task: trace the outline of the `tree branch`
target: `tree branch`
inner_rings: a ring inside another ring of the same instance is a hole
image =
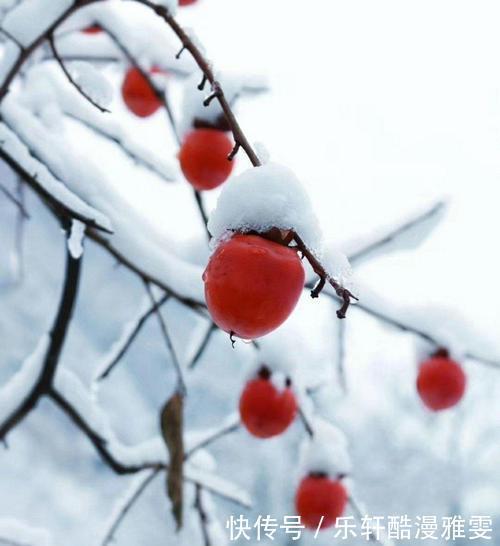
[[[29,219],[30,217],[28,213],[25,208],[24,204],[6,188],[1,184],[0,185],[0,192],[4,194],[7,198],[10,201],[15,205],[24,219]]]
[[[204,542],[204,546],[212,546],[208,529],[208,516],[204,508],[202,500],[202,488],[198,485],[196,485],[195,496],[195,501],[194,506],[198,513]]]
[[[49,393],[65,340],[72,315],[77,295],[81,264],[81,258],[74,258],[67,249],[66,270],[62,295],[54,324],[50,333],[50,343],[44,361],[40,376],[27,397],[22,401],[16,409],[0,426],[0,440],[4,440],[7,434],[27,416],[36,406],[41,397]]]
[[[149,0],[133,0],[150,8],[169,25],[182,43],[182,50],[188,50],[204,75],[204,80],[210,82],[212,93],[205,101],[206,106],[214,99],[218,101],[223,111],[227,121],[231,129],[235,143],[244,150],[254,167],[260,166],[261,162],[247,139],[240,126],[224,93],[222,86],[217,80],[210,64],[183,28],[170,13],[166,7],[161,5],[156,4]]]

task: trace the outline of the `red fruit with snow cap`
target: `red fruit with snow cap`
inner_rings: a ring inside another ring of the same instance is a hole
[[[214,322],[223,330],[244,339],[255,339],[273,331],[285,321],[294,309],[299,299],[304,285],[305,273],[297,252],[293,249],[255,235],[237,234],[227,241],[221,243],[211,257],[203,276],[207,306]]]
[[[127,71],[121,89],[123,99],[129,110],[139,117],[145,118],[152,115],[162,106],[162,102],[143,74],[137,68],[133,67]],[[160,69],[154,66],[149,73],[153,74],[165,73]]]
[[[339,479],[335,480],[331,479],[326,475],[321,473],[313,473],[303,479],[298,488],[295,499],[296,510],[301,519],[301,523],[307,528],[316,530],[321,522],[321,529],[325,529],[335,524],[337,519],[343,515],[348,501],[348,494],[346,489]]]
[[[447,350],[440,350],[428,360],[421,364],[418,374],[417,383],[417,389],[421,399],[426,406],[433,411],[438,411],[450,408],[458,403],[462,398],[464,394],[466,385],[466,376],[461,366],[456,362],[450,358]]]
[[[225,132],[212,128],[198,128],[187,134],[182,144],[179,154],[180,165],[184,175],[190,184],[196,189],[201,191],[214,189],[226,181],[233,169],[234,161],[227,159],[233,148],[232,142]]]
[[[242,422],[250,434],[259,438],[269,438],[283,433],[291,424],[294,420],[297,412],[297,405],[295,396],[291,388],[291,383],[288,379],[283,389],[279,389],[270,381],[271,372],[264,366],[259,373],[259,377],[248,382],[245,387],[240,398],[239,409]]]

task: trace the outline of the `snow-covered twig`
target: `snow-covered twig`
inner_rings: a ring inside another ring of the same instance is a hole
[[[170,294],[166,294],[153,305],[148,305],[145,310],[143,305],[137,316],[125,325],[119,338],[112,346],[107,354],[103,357],[102,361],[97,367],[95,377],[95,381],[100,381],[106,378],[123,357],[131,345],[150,316],[165,303],[169,300]]]
[[[100,546],[106,546],[113,541],[116,532],[124,519],[135,503],[139,500],[140,496],[144,493],[148,486],[160,472],[162,470],[158,468],[149,471],[145,471],[144,474],[140,474],[132,482],[124,497],[120,499],[114,508],[108,524],[100,542]]]
[[[0,157],[12,168],[14,172],[32,188],[56,215],[59,219],[67,222],[73,219],[78,219],[88,226],[110,233],[111,227],[109,220],[74,194],[48,169],[46,165],[36,158],[12,127],[8,126],[4,118],[0,126]]]
[[[15,398],[15,404],[4,400],[9,409],[5,416],[1,415],[2,421],[0,425],[0,440],[4,440],[7,434],[33,410],[41,397],[47,394],[51,388],[61,352],[67,333],[77,295],[82,257],[75,258],[67,248],[66,269],[62,296],[59,304],[55,321],[49,336],[50,340],[47,344],[46,350],[43,355],[37,352],[33,357],[25,362],[26,367],[32,368],[34,358],[42,365],[36,367],[33,379],[28,385],[29,389],[20,395],[18,387],[14,388],[8,384],[2,390],[7,397]],[[19,383],[19,377],[22,379],[19,388],[26,389],[24,370],[20,371],[21,376],[13,376],[14,387]],[[44,345],[41,350],[45,350]]]
[[[446,201],[439,200],[426,209],[420,211],[413,217],[385,230],[380,230],[380,233],[377,232],[375,238],[367,241],[364,241],[360,244],[355,246],[348,254],[349,261],[352,265],[356,265],[365,258],[382,249],[417,230],[420,230],[424,224],[438,220],[446,206]]]
[[[162,314],[155,296],[149,283],[145,281],[146,290],[149,296],[159,323],[160,328],[168,350],[171,356],[177,376],[177,391],[183,396],[185,395],[187,390],[182,368],[182,367],[179,361],[173,344],[165,321]]]
[[[7,72],[0,86],[0,102],[4,99],[8,92],[12,82],[30,56],[39,46],[43,44],[48,37],[52,35],[59,26],[70,16],[77,10],[87,5],[94,3],[100,0],[76,0],[66,8],[62,13],[58,14],[55,18],[42,33],[37,36],[33,36],[29,44],[19,46],[19,53]],[[12,36],[12,38],[18,41],[16,37]],[[37,16],[36,13],[32,15]]]
[[[84,98],[93,106],[103,113],[109,113],[110,111],[99,104],[77,83],[68,70],[66,66],[61,57],[60,57],[55,44],[54,36],[52,34],[48,36],[48,40],[53,56],[71,85],[77,90],[80,95]]]

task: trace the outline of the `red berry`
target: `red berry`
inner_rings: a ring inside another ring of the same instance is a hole
[[[103,32],[103,31],[102,27],[97,24],[94,24],[82,30],[83,33],[88,34],[97,34]]]
[[[420,365],[417,381],[417,389],[420,396],[425,405],[433,411],[437,411],[449,408],[455,405],[460,401],[464,394],[466,385],[466,376],[460,365],[446,356],[434,356]]]
[[[304,285],[305,273],[300,259],[295,250],[255,235],[237,234],[227,241],[220,244],[211,257],[203,276],[207,306],[214,321],[221,329],[244,339],[253,339],[264,335],[274,330],[286,320],[296,306]]]
[[[215,188],[221,184],[228,178],[232,171],[234,162],[227,159],[233,147],[231,140],[225,133],[216,129],[204,128],[191,131],[185,138],[179,153],[180,164],[184,175],[194,188],[198,190],[209,190]]]
[[[239,406],[241,419],[250,434],[259,438],[269,438],[280,434],[286,430],[294,420],[297,412],[297,405],[294,393],[288,385],[281,392],[268,378],[260,377],[247,383],[241,396]]]
[[[198,0],[179,0],[179,6],[187,6],[195,3]]]
[[[312,529],[317,529],[322,517],[321,530],[330,527],[336,523],[337,518],[342,517],[348,501],[348,494],[343,484],[337,480],[332,480],[326,476],[313,474],[304,478],[300,484],[296,494],[295,500],[296,510],[301,519],[301,523],[307,528]]]
[[[155,113],[162,105],[162,102],[141,72],[136,68],[132,66],[127,72],[122,85],[122,96],[125,103],[129,109],[136,115],[140,117],[148,117]],[[155,67],[150,72],[151,74],[162,73],[160,69]]]

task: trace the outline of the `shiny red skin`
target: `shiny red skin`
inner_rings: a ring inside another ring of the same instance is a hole
[[[191,5],[197,2],[197,0],[179,0],[179,6],[186,6]]]
[[[162,102],[155,93],[154,89],[150,86],[148,82],[137,68],[133,67],[128,69],[122,84],[122,97],[129,110],[139,117],[144,118],[151,116],[162,106]],[[155,67],[150,72],[151,74],[162,73],[161,69]]]
[[[240,398],[239,409],[242,422],[250,434],[256,437],[264,439],[279,435],[285,431],[295,419],[297,411],[297,403],[293,391],[287,386],[281,391],[268,379],[258,378],[248,382],[245,387]]]
[[[306,528],[316,530],[321,520],[321,517],[324,516],[321,526],[321,530],[328,528],[335,524],[337,519],[343,515],[348,501],[348,494],[346,489],[342,483],[338,480],[333,480],[325,476],[318,477],[311,475],[304,478],[300,484],[295,497],[295,504],[297,513],[301,518],[301,522]]]
[[[209,128],[200,128],[189,132],[184,140],[179,153],[179,160],[184,176],[194,188],[201,191],[214,189],[226,181],[233,169],[234,162],[227,159],[233,147],[232,141],[223,131]]]
[[[94,34],[98,34],[103,32],[103,30],[98,24],[94,24],[82,30],[83,33],[92,35]]]
[[[424,362],[420,367],[417,379],[417,390],[422,400],[426,407],[433,411],[440,411],[455,406],[462,398],[465,392],[466,384],[466,376],[462,368],[458,363],[447,357],[435,356]]]
[[[211,257],[203,276],[207,306],[214,322],[223,330],[244,339],[254,339],[269,333],[279,327],[288,317],[295,307],[303,290],[305,275],[301,261],[295,250],[255,235],[237,234],[227,241],[220,244]]]

